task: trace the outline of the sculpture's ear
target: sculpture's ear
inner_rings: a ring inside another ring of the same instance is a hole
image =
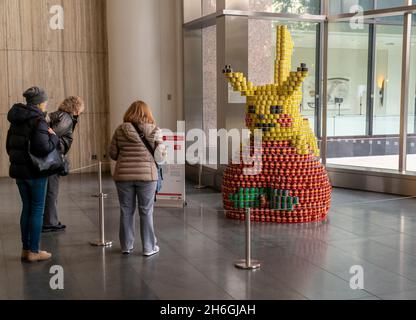
[[[243,73],[235,72],[225,72],[225,74],[227,78],[229,83],[233,86],[233,90],[237,92],[240,92],[242,96],[254,96],[257,89],[257,87],[254,87],[252,83],[248,81],[246,77]],[[226,70],[224,71],[229,71],[230,69]]]
[[[298,68],[297,69],[298,72],[309,72],[309,68],[308,70],[307,65],[306,63],[301,63],[300,67]]]
[[[226,65],[224,69],[223,68],[223,73],[226,74],[232,73],[233,71],[232,67],[230,66],[232,65]]]

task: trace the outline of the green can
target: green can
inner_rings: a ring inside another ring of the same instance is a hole
[[[286,210],[287,210],[288,206],[288,197],[282,197],[282,202],[283,208],[281,209]]]
[[[292,208],[290,209],[292,212],[293,208],[293,199],[292,197],[288,197],[287,200],[287,202],[288,208]]]
[[[294,205],[299,205],[300,204],[299,197],[295,197],[294,200]]]

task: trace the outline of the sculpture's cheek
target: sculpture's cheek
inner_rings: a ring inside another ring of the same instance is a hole
[[[281,115],[279,119],[277,121],[280,125],[280,126],[285,128],[289,128],[293,126],[293,119],[287,115],[283,114],[285,115]]]

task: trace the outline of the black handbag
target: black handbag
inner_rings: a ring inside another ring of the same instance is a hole
[[[64,167],[59,173],[58,172],[59,176],[64,177],[68,176],[70,173],[70,165],[68,160],[65,155],[64,158]]]
[[[34,168],[40,173],[47,174],[45,173],[56,174],[62,172],[65,168],[65,163],[67,162],[64,155],[57,149],[55,149],[45,157],[37,157],[31,153],[30,141],[29,140],[28,149],[29,155],[31,159]]]
[[[58,152],[62,153],[64,157],[64,165],[62,169],[63,170],[58,170],[57,174],[61,177],[65,177],[69,175],[70,173],[70,165],[69,161],[63,149],[62,151],[60,147],[58,147]],[[58,117],[57,121],[53,121],[52,117],[51,119],[50,117],[50,127],[54,130],[56,129],[56,125],[57,127],[61,121],[62,120]],[[72,129],[75,130],[76,125],[78,121],[77,118],[75,121],[73,117]],[[62,146],[60,143],[59,146]],[[60,137],[59,137],[60,139],[62,138]]]

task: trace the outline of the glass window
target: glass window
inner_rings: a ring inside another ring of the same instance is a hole
[[[356,11],[355,8],[357,5],[361,7],[364,11],[372,9],[374,9],[374,0],[332,0],[328,3],[330,4],[330,14],[334,14],[347,13],[351,12],[351,10],[354,6],[354,11]]]
[[[255,11],[271,12],[282,13],[290,13],[301,14],[305,13],[314,14],[320,14],[320,0],[250,0],[249,6],[250,10]]]
[[[329,5],[330,3],[330,13],[333,14],[345,13],[349,13],[351,8],[359,5],[364,11],[374,9],[379,9],[392,8],[402,6],[406,5],[405,4],[404,0],[330,0]],[[412,4],[416,4],[416,1],[414,0]]]
[[[416,69],[414,66],[414,62],[416,59],[416,26],[414,25],[412,29],[411,46],[411,62],[409,88],[409,94],[408,127],[408,134],[407,163],[407,171],[416,171],[416,113]],[[413,19],[416,18],[414,15]]]
[[[328,81],[328,137],[362,136],[366,134],[367,124],[367,97],[369,42],[369,26],[365,24],[364,29],[351,29],[350,23],[332,23],[329,27]]]
[[[412,30],[411,43],[411,66],[410,70],[409,91],[409,105],[408,131],[409,134],[416,134],[416,70],[413,66],[416,59],[416,26],[413,26]],[[414,16],[413,19],[416,19]]]
[[[400,131],[400,110],[401,78],[402,45],[403,43],[403,25],[379,25],[376,26],[376,64],[375,75],[376,79],[374,97],[374,135],[398,135]]]
[[[369,26],[365,25],[363,29],[352,29],[349,23],[331,23],[329,27],[328,77],[328,118],[327,133],[328,137],[327,158],[327,163],[345,166],[366,166],[365,160],[371,155],[369,151],[370,141],[364,138],[367,131],[367,105],[369,40]]]
[[[351,123],[346,130],[348,137],[342,136],[328,139],[328,163],[347,166],[355,166],[380,169],[398,170],[399,156],[400,106],[401,80],[402,41],[403,25],[395,25],[386,20],[379,20],[378,24],[374,26],[376,35],[375,62],[375,73],[373,99],[373,133],[353,136],[351,129],[357,124]],[[368,66],[362,61],[355,66],[350,66],[355,78],[365,71]],[[349,61],[347,57],[337,59],[344,62]],[[338,130],[339,123],[334,123],[334,130]],[[363,55],[360,60],[364,60],[367,55]],[[355,122],[366,123],[361,121],[356,118]],[[336,131],[336,136],[340,135]]]
[[[406,5],[404,0],[377,0],[376,3],[376,8],[379,9],[392,8],[402,6]],[[397,15],[399,16],[385,17],[387,18],[377,19],[377,23],[382,23],[380,24],[387,23],[394,23],[398,24],[403,23],[403,16],[401,15]],[[413,1],[415,5],[416,1]]]
[[[404,0],[377,0],[376,3],[376,7],[377,9],[390,8],[402,6],[406,5]]]

